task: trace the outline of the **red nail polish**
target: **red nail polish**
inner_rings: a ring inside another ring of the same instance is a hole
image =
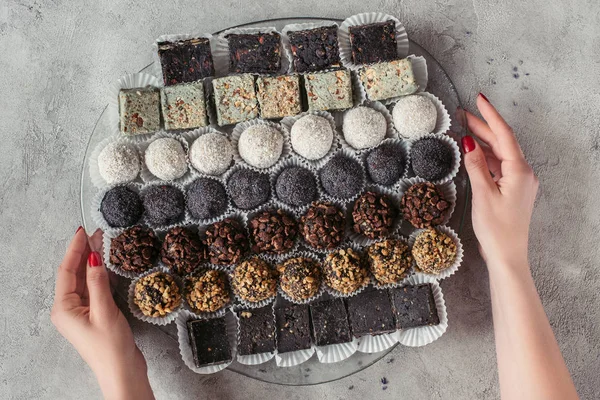
[[[88,257],[88,263],[90,267],[97,267],[102,265],[102,262],[101,257],[99,253],[94,251],[95,252],[91,252]]]
[[[463,151],[466,154],[474,150],[476,146],[474,139],[470,136],[464,136],[461,140]]]
[[[481,96],[486,102],[490,103],[486,96],[482,93],[480,91],[479,96]]]
[[[81,226],[79,226],[76,231],[76,234],[81,230],[84,228]]]

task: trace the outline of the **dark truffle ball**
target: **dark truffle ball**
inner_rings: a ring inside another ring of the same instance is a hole
[[[107,223],[112,227],[125,227],[133,225],[138,222],[142,215],[143,211],[142,201],[136,192],[124,186],[118,186],[107,191],[103,198],[100,206],[100,210]]]
[[[161,261],[173,272],[180,275],[185,275],[190,273],[196,269],[204,260],[204,247],[198,235],[189,229],[178,226],[169,230],[166,234],[160,253]]]
[[[315,177],[308,169],[301,167],[291,167],[282,171],[277,178],[275,189],[278,198],[285,203],[295,207],[305,206],[317,198],[317,189]]]
[[[352,197],[359,193],[363,185],[363,169],[360,163],[353,159],[342,155],[335,156],[323,166],[320,172],[321,183],[325,191],[330,195],[334,197],[343,199]]]
[[[145,218],[148,223],[154,225],[166,225],[178,222],[183,219],[185,210],[185,203],[184,194],[176,187],[169,185],[153,186],[147,189],[143,196],[143,203],[145,211]]]
[[[314,202],[300,220],[300,231],[306,243],[311,246],[317,249],[332,249],[338,246],[344,240],[345,226],[345,219],[342,210],[330,202]]]
[[[252,209],[259,206],[267,201],[270,196],[270,184],[268,175],[252,170],[243,168],[234,172],[230,177],[227,183],[229,192],[236,207],[245,210]]]
[[[414,173],[418,176],[431,181],[442,179],[451,172],[454,157],[452,149],[447,144],[436,138],[423,138],[414,143],[411,150],[411,162]]]
[[[248,222],[252,243],[251,250],[256,253],[263,252],[273,254],[278,254],[283,253],[293,248],[298,232],[298,226],[293,216],[281,209],[265,210],[257,214]]]
[[[189,185],[187,192],[187,208],[193,218],[203,220],[215,218],[221,215],[227,210],[228,202],[226,191],[222,183],[216,180],[207,178],[199,178]]]
[[[111,239],[109,260],[112,265],[122,268],[123,270],[138,273],[151,269],[159,254],[160,243],[154,232],[150,229],[139,226],[135,226],[126,230],[116,237]]]
[[[239,262],[249,249],[249,243],[245,228],[237,219],[227,218],[207,227],[204,243],[207,247],[208,251],[208,258],[211,263],[217,265],[232,265]]]
[[[383,195],[369,191],[359,197],[354,206],[352,214],[353,222],[353,228],[356,233],[362,234],[371,239],[375,239],[387,236],[391,230],[398,211],[391,200],[387,195]]]
[[[373,182],[382,185],[393,185],[402,177],[405,167],[405,161],[400,146],[395,143],[384,143],[369,153],[366,159],[366,165],[369,176]]]

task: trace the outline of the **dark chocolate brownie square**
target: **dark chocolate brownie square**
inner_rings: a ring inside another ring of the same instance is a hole
[[[163,75],[164,85],[167,86],[176,84],[196,81],[214,75],[214,67],[209,38],[195,38],[187,40],[174,42],[163,42],[158,44],[158,51]]]
[[[356,64],[368,64],[394,60],[398,58],[395,28],[395,21],[391,21],[370,24],[366,25],[352,26],[349,28],[351,47],[353,62]]]
[[[230,34],[226,36],[229,45],[230,65],[230,72],[235,73],[276,73],[280,71],[281,67],[281,39],[279,34],[275,32],[269,33],[247,34]]]
[[[374,291],[364,292],[347,299],[347,306],[350,323],[353,334],[356,338],[367,335],[374,335],[392,332],[396,330],[394,322],[394,317],[392,308],[387,290],[372,290]]]
[[[319,302],[310,305],[310,309],[312,321],[314,339],[317,346],[324,346],[334,344],[346,343],[352,341],[351,333],[346,310],[343,299],[338,298]]]
[[[390,292],[393,307],[396,318],[396,325],[398,329],[403,329],[431,325],[437,325],[440,323],[435,302],[433,295],[431,284],[421,284],[413,286],[405,286],[393,289]]]
[[[340,60],[336,26],[329,26],[314,29],[299,31],[291,31],[287,33],[290,43],[293,56],[293,64],[296,72],[312,72],[340,66]]]
[[[309,309],[309,305],[291,305],[286,307],[275,309],[277,333],[277,348],[279,353],[308,349],[311,347],[311,343]]]
[[[200,367],[228,362],[232,360],[231,352],[225,320],[224,318],[216,318],[205,320],[192,320],[187,322],[188,332],[190,342],[196,367]]]
[[[270,352],[274,351],[276,347],[275,340],[275,323],[272,305],[260,308],[243,310],[238,310],[237,313],[239,320],[239,340],[237,349],[240,355],[249,355]]]

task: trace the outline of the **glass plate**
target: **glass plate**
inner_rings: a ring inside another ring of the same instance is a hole
[[[265,364],[254,366],[247,366],[234,362],[228,369],[262,381],[287,385],[312,385],[340,379],[367,368],[382,358],[394,348],[375,354],[366,354],[358,352],[344,361],[333,364],[322,364],[318,362],[316,354],[308,361],[298,366],[285,368],[276,366],[274,358]],[[83,223],[87,232],[93,232],[97,227],[91,217],[91,202],[98,190],[92,185],[89,174],[89,158],[96,145],[112,134],[105,108],[96,123],[88,142],[82,167],[81,178],[81,210]],[[455,87],[442,67],[429,53],[416,43],[411,40],[409,53],[424,57],[427,61],[429,80],[427,90],[441,99],[451,115],[461,104]],[[455,211],[449,225],[460,234],[464,220],[467,201],[469,194],[468,180],[463,165],[455,179],[458,194]],[[329,19],[304,17],[281,19],[270,19],[241,25],[237,27],[274,26],[279,29],[290,23],[316,22]],[[117,299],[121,306],[125,305],[129,280],[115,275],[116,288],[115,292]],[[178,354],[177,334],[175,324],[171,324],[165,327],[155,327],[171,338],[173,349]],[[466,132],[453,117],[453,123],[449,134],[459,140]],[[152,63],[140,71],[152,74]],[[342,23],[341,19],[335,22]]]

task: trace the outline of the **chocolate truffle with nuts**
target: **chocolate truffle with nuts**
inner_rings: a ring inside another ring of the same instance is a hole
[[[208,251],[208,261],[213,264],[218,265],[230,265],[239,262],[244,254],[248,251],[249,247],[247,235],[245,230],[241,223],[237,220],[232,218],[227,218],[208,226],[205,234],[206,237],[204,241]]]
[[[277,284],[276,271],[264,260],[258,257],[252,257],[237,265],[234,270],[232,276],[232,282],[233,288],[237,295],[243,300],[253,303],[262,301],[276,296]]]
[[[317,249],[324,250],[332,249],[338,246],[344,240],[345,219],[341,209],[332,203],[328,202],[314,202],[304,215],[300,218],[300,230],[306,243]]]
[[[425,273],[437,275],[452,265],[456,259],[457,251],[457,247],[452,238],[444,233],[432,228],[428,228],[418,234],[413,246],[412,253],[417,265],[417,269]]]
[[[144,272],[151,269],[159,254],[160,243],[154,232],[150,229],[139,226],[134,226],[124,231],[116,237],[111,239],[111,243],[109,260],[111,264],[124,270],[136,273]]]
[[[345,295],[350,294],[356,291],[367,284],[369,280],[368,271],[362,262],[361,257],[358,253],[350,248],[346,248],[337,250],[327,255],[323,266],[324,282],[332,289]]]
[[[413,258],[410,250],[407,244],[400,240],[396,239],[388,239],[372,244],[367,251],[367,259],[369,266],[371,272],[379,284],[393,284],[402,281],[408,274],[413,262]]]
[[[190,308],[197,313],[211,313],[220,310],[231,302],[228,279],[225,273],[221,271],[209,269],[201,269],[186,277],[183,290],[185,299]]]
[[[152,317],[164,317],[178,308],[181,304],[182,299],[179,288],[173,277],[166,273],[158,271],[142,277],[136,282],[134,292],[134,302],[145,316]]]
[[[354,205],[352,214],[354,231],[367,237],[373,239],[384,237],[390,234],[396,217],[398,213],[396,207],[392,202],[389,196],[371,191],[368,191],[358,198]]]
[[[417,183],[408,188],[402,197],[401,202],[401,211],[404,219],[408,221],[416,228],[423,228],[442,224],[449,213],[451,205],[444,197],[443,193],[436,186],[429,182]]]
[[[313,297],[318,293],[321,282],[321,275],[320,266],[318,262],[310,258],[304,257],[295,257],[287,260],[276,267],[280,275],[280,287],[291,299],[298,302],[302,302]]]
[[[196,233],[189,229],[181,227],[174,227],[167,232],[160,252],[161,260],[172,272],[181,275],[185,275],[191,272],[199,266],[204,260],[204,247],[199,237]]]
[[[252,245],[251,248],[254,253],[260,253],[281,254],[293,248],[298,234],[298,226],[293,216],[280,209],[274,209],[260,212],[251,219],[248,223]]]

